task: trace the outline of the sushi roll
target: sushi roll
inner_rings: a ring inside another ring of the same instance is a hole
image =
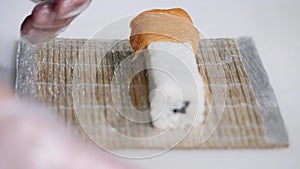
[[[161,9],[150,10],[143,12],[134,18],[130,23],[131,31],[130,42],[133,49],[136,53],[137,58],[142,50],[146,50],[149,67],[148,72],[148,76],[150,96],[149,95],[150,105],[150,113],[153,126],[162,130],[170,128],[184,128],[193,125],[197,126],[202,123],[205,106],[205,92],[203,79],[199,72],[196,56],[200,37],[199,32],[193,24],[191,19],[187,12],[179,8],[165,10]]]

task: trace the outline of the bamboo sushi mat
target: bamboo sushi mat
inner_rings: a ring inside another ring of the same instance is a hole
[[[129,94],[122,91],[129,85],[124,85],[122,70],[117,68],[123,59],[132,56],[133,52],[127,40],[115,41],[68,39],[56,39],[37,47],[20,40],[17,59],[17,71],[16,92],[19,97],[37,100],[53,110],[66,125],[74,129],[76,133],[90,139],[97,144],[108,149],[148,148],[165,149],[174,147],[179,149],[192,148],[216,149],[223,148],[276,148],[288,146],[288,137],[279,110],[275,96],[252,39],[248,37],[234,39],[207,39],[200,42],[197,58],[199,70],[206,83],[209,94],[206,98],[206,104],[207,108],[205,114],[206,119],[202,125],[188,129],[170,129],[162,132],[156,129],[149,123],[135,123],[120,115],[112,99],[112,91],[116,94],[120,102],[118,106],[124,114],[132,114],[132,109],[145,110],[149,109],[147,71],[142,71],[134,77],[129,87]],[[145,65],[146,60],[140,59],[133,63],[132,67]],[[133,114],[142,119],[150,119],[149,113]],[[113,78],[117,79],[116,88],[111,85]]]

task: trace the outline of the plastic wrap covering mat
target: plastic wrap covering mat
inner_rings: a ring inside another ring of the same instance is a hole
[[[203,76],[210,94],[206,99],[207,108],[205,121],[201,126],[184,129],[169,129],[165,131],[156,130],[150,123],[139,123],[132,119],[150,120],[149,109],[149,96],[147,76],[147,70],[142,70],[147,61],[146,57],[141,57],[130,65],[120,67],[124,60],[132,57],[133,53],[128,40],[92,40],[70,39],[56,39],[39,46],[34,46],[24,41],[20,41],[17,58],[17,68],[16,91],[19,97],[40,102],[52,110],[70,127],[77,133],[108,149],[141,148],[200,148],[212,149],[227,148],[276,148],[288,146],[288,138],[275,96],[252,39],[247,36],[235,39],[204,39],[200,41],[197,58],[199,66],[199,71]],[[131,82],[127,83],[125,77],[131,73],[133,68],[141,71],[135,75]]]

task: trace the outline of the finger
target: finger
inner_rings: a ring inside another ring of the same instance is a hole
[[[91,1],[92,0],[57,0],[56,2],[55,9],[56,13],[57,11],[57,17],[62,18],[67,18],[75,16],[79,14],[86,9],[89,5]]]
[[[34,25],[36,27],[52,27],[52,23],[55,19],[55,15],[56,15],[54,11],[54,3],[50,3],[46,2],[47,3],[41,3],[37,5],[36,6],[33,10],[31,15],[32,25]]]
[[[31,15],[31,21],[33,26],[37,28],[52,28],[56,27],[65,26],[69,25],[70,23],[76,16],[60,19],[62,18],[57,18],[56,13],[54,10],[55,3],[42,3],[40,4],[38,4],[34,9]]]
[[[48,1],[37,5],[34,9],[31,15],[26,18],[22,24],[21,29],[21,33],[22,37],[24,37],[32,43],[37,44],[50,40],[54,38],[68,26],[76,16],[80,14],[85,8],[87,8],[91,1],[91,0],[55,0],[51,1]]]
[[[21,27],[21,36],[25,38],[32,43],[37,44],[39,44],[52,39],[56,37],[58,34],[59,33],[64,30],[67,25],[67,24],[60,26],[52,28],[38,28],[33,25],[32,24],[32,17],[30,16],[28,16],[24,21]]]

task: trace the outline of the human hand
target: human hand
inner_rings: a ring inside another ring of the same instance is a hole
[[[25,38],[29,41],[34,44],[39,44],[45,42],[54,38],[68,26],[73,20],[77,16],[87,8],[91,2],[91,0],[46,0],[36,5],[31,14],[31,15],[27,16],[23,22],[21,28],[21,36]]]
[[[0,169],[57,169],[97,169],[106,168],[115,169],[132,168],[125,164],[123,164],[110,157],[104,152],[100,148],[86,142],[74,135],[60,124],[56,119],[56,118],[47,113],[42,109],[34,106],[21,103],[14,98],[11,92],[3,87],[0,82],[0,164]]]

